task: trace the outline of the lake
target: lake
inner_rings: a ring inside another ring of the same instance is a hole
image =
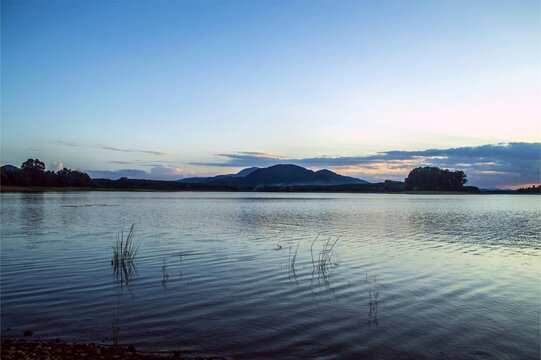
[[[371,358],[386,359],[540,359],[540,285],[541,225],[540,196],[530,195],[441,195],[148,192],[53,192],[45,193],[2,193],[1,199],[1,337],[21,337],[25,329],[32,329],[36,338],[112,344],[114,328],[121,344],[133,344],[140,350],[183,349],[192,354],[229,356],[252,359],[291,359],[308,358],[331,359]],[[126,232],[132,224],[139,248],[132,273],[118,278],[111,263],[115,238],[122,229]]]

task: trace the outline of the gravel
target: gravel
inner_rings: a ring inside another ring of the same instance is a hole
[[[7,339],[1,341],[1,360],[8,360],[12,359],[23,360],[56,360],[87,359],[91,360],[96,359],[128,359],[132,360],[163,359],[202,360],[234,360],[230,357],[202,357],[192,356],[185,354],[178,350],[155,352],[147,352],[137,351],[134,346],[113,346],[97,345],[93,343],[87,344],[71,344],[60,342],[59,340],[53,341],[27,341],[23,339],[15,340]]]

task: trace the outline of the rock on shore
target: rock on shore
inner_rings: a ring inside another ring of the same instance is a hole
[[[1,360],[19,359],[30,360],[61,360],[84,359],[94,360],[101,359],[105,360],[116,359],[144,360],[169,358],[187,360],[234,360],[229,357],[224,358],[220,357],[200,357],[183,354],[179,351],[169,351],[150,353],[145,353],[138,351],[132,346],[119,346],[119,347],[90,344],[71,344],[63,343],[59,341],[37,341],[13,340],[7,339],[1,341]]]

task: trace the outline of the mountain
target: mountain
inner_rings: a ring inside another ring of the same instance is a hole
[[[219,180],[223,179],[232,178],[244,177],[259,169],[258,167],[253,167],[249,168],[246,168],[235,174],[220,175],[213,177],[199,177],[185,178],[177,181],[187,183],[212,183]]]
[[[190,178],[179,180],[180,182],[193,183],[201,183],[234,186],[240,189],[253,190],[265,186],[277,186],[282,187],[291,186],[308,185],[325,186],[351,184],[367,184],[368,182],[360,179],[337,174],[329,170],[320,170],[315,172],[296,165],[288,164],[282,164],[264,168],[248,168],[243,170],[236,174],[226,175],[221,175],[209,178]]]
[[[9,172],[18,170],[20,169],[15,166],[11,165],[5,165],[0,168],[2,169]]]
[[[242,170],[236,174],[230,175],[232,177],[243,177],[247,176],[257,170],[261,168],[257,167],[251,167]]]

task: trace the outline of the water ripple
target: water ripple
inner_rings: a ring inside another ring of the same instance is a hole
[[[17,337],[27,328],[33,328],[38,336],[76,341],[111,341],[113,321],[117,321],[121,342],[131,342],[144,349],[157,350],[180,347],[197,355],[230,355],[243,359],[355,358],[400,359],[538,359],[540,331],[540,213],[538,197],[366,195],[349,194],[157,193],[95,193],[1,194],[1,308],[3,337]],[[134,224],[141,247],[128,282],[118,280],[110,264],[115,233]],[[319,266],[326,247],[340,236],[324,267]]]

